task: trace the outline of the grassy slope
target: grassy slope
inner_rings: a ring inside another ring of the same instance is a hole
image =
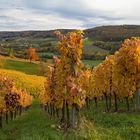
[[[39,106],[38,102],[35,101],[32,106],[27,112],[10,124],[1,130],[0,131],[0,140],[139,140],[140,136],[140,115],[136,113],[112,113],[96,112],[96,110],[95,109],[86,113],[87,115],[91,121],[86,123],[86,127],[76,131],[74,130],[69,130],[69,132],[67,132],[63,133],[63,132],[51,126],[58,123],[56,120],[51,119],[47,117],[46,113],[41,110]]]
[[[10,125],[6,127],[1,131],[0,132],[0,140],[50,140],[57,139],[57,137],[61,137],[61,132],[60,134],[57,130],[50,128],[50,126],[53,122],[45,116],[44,112],[42,112],[37,103],[34,103],[30,110],[24,114],[20,117],[16,119],[13,123],[9,124]]]
[[[16,70],[22,72],[23,72],[27,74],[35,75],[38,74],[38,68],[39,68],[37,64],[36,63],[32,63],[25,61],[21,60],[23,61],[18,60],[6,59],[5,58],[4,67],[6,69]]]
[[[90,66],[90,67],[95,66],[101,63],[103,60],[95,60],[97,61],[89,60],[83,60],[83,63]]]
[[[83,49],[85,54],[94,54],[96,52],[103,52],[107,54],[110,52],[104,49],[102,49],[96,46],[84,46],[84,48]]]
[[[98,47],[97,46],[93,46],[94,40],[92,39],[85,39],[84,42],[83,52],[87,54],[88,52],[88,54],[92,54],[96,52],[103,52],[107,54],[110,52],[106,50]]]
[[[4,69],[16,70],[22,72],[23,72],[27,74],[36,75],[38,74],[39,65],[35,63],[31,63],[27,61],[18,59],[19,60],[15,59],[11,59],[7,58],[9,59],[6,58],[4,64]],[[102,60],[96,60],[98,61],[90,60],[83,60],[84,64],[88,65],[92,67],[93,66],[95,66],[102,62]]]

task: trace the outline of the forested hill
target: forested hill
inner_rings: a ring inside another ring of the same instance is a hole
[[[52,30],[44,31],[46,30],[42,31],[0,31],[0,39],[10,39],[22,37],[24,38],[25,37],[29,37],[40,38],[44,38],[55,37],[54,32],[56,30]],[[60,32],[65,33],[72,31],[72,28],[71,30],[69,29],[58,29]]]
[[[107,55],[112,54],[121,47],[120,46],[120,45],[124,39],[129,38],[133,36],[140,36],[140,26],[138,25],[124,25],[120,26],[102,26],[84,30],[84,45],[83,54],[82,58],[85,59],[95,60],[104,59]],[[5,55],[13,55],[20,58],[26,58],[26,55],[25,50],[29,47],[30,43],[36,50],[40,58],[46,60],[46,58],[52,58],[53,55],[57,55],[56,46],[57,41],[55,36],[54,33],[55,30],[51,30],[49,31],[27,31],[7,32],[0,32],[0,54]],[[65,33],[75,30],[73,29],[60,29],[59,31],[63,32],[61,33]]]
[[[105,26],[97,27],[85,30],[87,32],[88,36],[88,37],[93,38],[96,40],[105,41],[122,41],[127,38],[129,38],[133,36],[140,36],[140,25],[124,25],[120,26]]]
[[[102,26],[88,29],[84,30],[86,36],[92,38],[96,40],[105,41],[121,41],[127,38],[134,36],[140,36],[140,25],[121,25],[119,26]],[[0,31],[0,39],[11,39],[19,37],[32,37],[37,38],[39,37],[44,38],[51,37],[55,37],[54,32],[56,30],[50,30],[48,31],[16,31],[18,32],[11,31],[13,32]],[[73,30],[71,29],[57,29],[63,33],[66,33]]]

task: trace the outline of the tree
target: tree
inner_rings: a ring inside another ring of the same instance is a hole
[[[128,98],[133,97],[135,92],[136,92],[135,96],[136,102],[136,110],[139,110],[140,107],[138,97],[139,99],[139,91],[138,93],[140,86],[139,87],[140,79],[140,38],[136,38],[132,37],[131,39],[126,39],[122,45],[122,46],[119,51],[115,53],[115,59],[116,61],[114,67],[114,76],[113,76],[115,80],[114,81],[115,87],[118,87],[118,90],[114,91],[117,92],[117,96],[120,98],[122,98],[122,97],[126,99],[126,101],[128,109],[129,110]]]
[[[83,106],[85,103],[85,95],[82,89],[81,90],[82,85],[80,81],[79,83],[81,72],[82,63],[81,61],[83,45],[82,40],[82,32],[80,31],[74,31],[76,32],[71,32],[65,35],[61,34],[60,32],[56,32],[59,42],[57,48],[60,54],[59,58],[57,57],[53,57],[54,62],[52,66],[49,66],[50,69],[48,74],[47,75],[45,86],[46,91],[45,89],[47,95],[43,94],[40,95],[40,99],[43,99],[43,104],[46,97],[46,103],[48,106],[49,114],[53,116],[54,116],[55,112],[55,109],[61,109],[62,113],[61,120],[61,122],[66,122],[68,128],[70,125],[70,108],[72,112],[72,122],[71,124],[73,129],[75,125],[75,111],[77,111],[78,119],[78,126],[80,123],[80,110]]]
[[[37,53],[36,55],[36,51],[35,48],[29,47],[26,51],[29,59],[30,61],[30,62],[34,60],[38,60],[39,59]]]
[[[16,88],[15,84],[13,80],[14,79],[9,78],[9,77],[2,74],[0,74],[0,128],[2,128],[2,121],[3,123],[2,118],[5,113],[6,118],[6,122],[8,125],[8,114],[10,113],[11,120],[13,120],[13,116],[15,118],[17,114],[17,112],[20,106],[20,108],[25,108],[30,106],[32,102],[32,96],[30,95],[26,92],[25,91],[18,88]]]

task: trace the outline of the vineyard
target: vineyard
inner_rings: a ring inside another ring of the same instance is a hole
[[[39,95],[40,93],[44,92],[44,86],[45,78],[40,76],[32,75],[28,75],[21,72],[20,72],[13,70],[0,69],[0,73],[1,75],[6,76],[12,79],[17,88],[19,88],[23,90],[25,90],[31,95],[35,97]]]
[[[58,139],[68,139],[98,139],[96,140],[105,139],[113,139],[113,136],[118,136],[115,139],[139,139],[140,135],[139,119],[140,103],[140,38],[133,37],[125,40],[122,44],[120,49],[113,55],[107,56],[106,59],[99,64],[91,68],[82,62],[83,42],[83,32],[78,30],[66,34],[62,34],[56,30],[55,34],[58,40],[57,49],[60,56],[54,56],[52,64],[48,64],[46,77],[33,75],[28,75],[18,71],[10,70],[0,69],[0,127],[3,128],[3,118],[5,118],[7,126],[9,122],[9,116],[12,122],[17,116],[24,117],[21,114],[27,110],[27,114],[33,115],[40,118],[37,119],[35,124],[40,123],[40,127],[43,129],[44,124],[39,121],[42,113],[42,120],[49,124],[47,131],[52,131],[52,134],[47,132],[48,137],[43,137],[45,134],[37,139]],[[30,112],[35,105],[36,113],[32,114]],[[133,115],[134,119],[127,119],[128,115]],[[104,132],[106,130],[107,135],[105,135],[99,127],[103,127]],[[53,132],[58,136],[52,138]],[[0,67],[2,67],[2,61],[0,57]],[[116,131],[112,129],[110,127],[117,127]],[[133,131],[133,134],[129,138],[129,133]],[[31,139],[36,139],[33,135]],[[119,132],[119,124],[121,128]],[[113,132],[112,136],[108,136]],[[121,122],[118,121],[120,117]],[[138,125],[134,122],[137,121]],[[36,107],[40,105],[40,108]],[[108,131],[111,129],[111,132]]]
[[[140,77],[140,39],[136,38],[126,39],[122,45],[121,49],[113,55],[107,57],[101,64],[97,66],[92,69],[87,68],[83,65],[81,61],[82,49],[82,32],[78,31],[63,35],[58,32],[56,33],[58,37],[59,41],[57,48],[60,54],[60,57],[54,57],[54,65],[49,66],[50,70],[47,77],[45,85],[45,93],[40,94],[39,98],[41,103],[44,107],[48,114],[61,120],[60,122],[64,123],[65,127],[70,127],[75,128],[75,124],[80,128],[81,118],[80,112],[84,109],[91,109],[94,100],[95,102],[95,107],[98,108],[98,102],[105,102],[105,111],[109,112],[113,111],[117,112],[119,110],[118,105],[122,102],[126,101],[126,111],[130,111],[130,101],[134,103],[135,106],[133,106],[131,111],[139,111],[140,107],[139,99]],[[77,121],[75,121],[75,115],[77,115]]]
[[[41,92],[44,92],[44,84],[45,78],[40,76],[30,75],[24,74],[24,73],[12,70],[8,70],[4,69],[1,68],[0,71],[0,125],[1,129],[2,127],[3,120],[2,119],[4,115],[6,119],[6,124],[8,124],[9,118],[9,116],[11,121],[19,115],[21,115],[22,111],[24,110],[24,111],[28,109],[32,103],[32,99],[33,97],[37,97]],[[1,66],[2,68],[3,67],[2,58],[1,59]]]
[[[8,125],[8,118],[10,113],[11,122],[14,119],[12,118],[16,118],[17,114],[21,115],[23,107],[25,109],[27,109],[31,104],[32,100],[32,96],[31,96],[25,91],[16,87],[12,79],[1,74],[0,75],[0,85],[1,89],[0,94],[0,126],[2,129],[2,118],[4,114],[6,117],[6,122]]]

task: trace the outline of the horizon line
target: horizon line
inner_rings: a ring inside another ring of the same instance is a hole
[[[101,25],[87,28],[61,28],[47,29],[49,30],[45,29],[27,29],[23,30],[25,29],[21,30],[0,30],[0,32],[26,32],[37,31],[35,32],[40,31],[45,31],[43,32],[47,31],[60,30],[86,30],[100,27],[104,27],[113,26],[111,27],[116,26],[140,26],[140,24],[117,24],[115,25]]]

